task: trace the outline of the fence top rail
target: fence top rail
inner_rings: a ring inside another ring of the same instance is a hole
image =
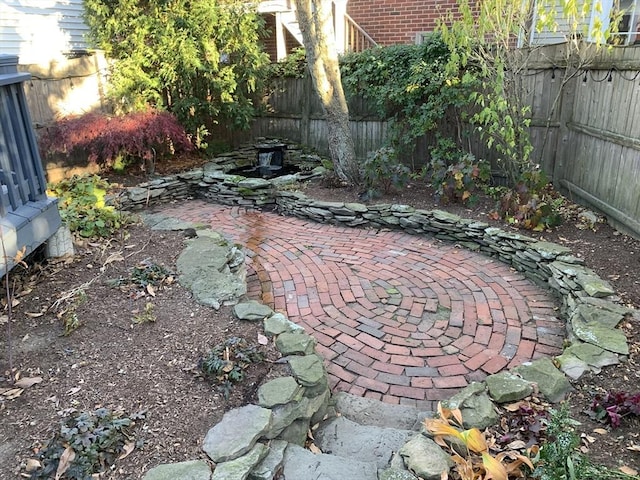
[[[594,70],[640,70],[640,46],[607,46],[597,47],[593,44],[582,42],[579,46],[579,56],[583,63],[582,68]],[[542,70],[552,68],[565,68],[577,56],[574,46],[570,53],[566,42],[561,44],[539,46],[521,49],[523,54],[527,56],[526,63],[527,68],[533,70]]]

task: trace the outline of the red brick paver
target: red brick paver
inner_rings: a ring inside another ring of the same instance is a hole
[[[177,206],[164,206],[161,211],[166,215],[209,226],[248,249],[248,295],[283,313],[317,339],[320,353],[327,361],[331,386],[335,389],[385,401],[433,409],[437,400],[449,397],[472,381],[536,358],[561,353],[563,325],[554,313],[556,305],[548,294],[500,261],[427,238],[394,231],[349,228],[322,224],[296,218],[191,200]]]

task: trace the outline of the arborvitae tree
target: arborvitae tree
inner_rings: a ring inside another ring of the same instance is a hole
[[[236,127],[247,127],[254,112],[254,96],[261,86],[263,67],[268,61],[268,56],[263,52],[259,41],[263,31],[263,21],[251,5],[241,0],[84,0],[86,19],[96,47],[104,50],[109,58],[113,59],[109,94],[116,110],[124,112],[151,106],[171,110],[189,131],[196,132],[198,128],[219,122]]]

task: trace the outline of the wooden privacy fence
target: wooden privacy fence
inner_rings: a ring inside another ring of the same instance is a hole
[[[640,237],[640,47],[617,47],[612,50],[603,50],[588,67],[568,82],[559,97],[564,71],[562,45],[545,47],[537,51],[523,79],[532,114],[531,131],[535,159],[561,189],[573,199],[582,201],[605,213],[615,223]],[[107,65],[100,53],[91,56],[72,59],[63,65],[21,67],[32,73],[32,79],[24,85],[35,125],[46,125],[58,115],[105,109],[103,97]],[[299,79],[284,79],[269,95],[267,101],[268,112],[255,120],[249,132],[229,131],[223,128],[216,132],[220,141],[234,145],[259,136],[283,137],[313,147],[322,153],[328,153],[327,130],[319,100],[314,92],[309,78]],[[361,97],[349,100],[352,130],[357,154],[361,158],[385,144],[389,126],[379,119]],[[428,161],[430,145],[434,144],[433,134],[418,139],[413,157],[407,161],[416,168]],[[470,136],[475,157],[492,160],[494,154],[476,137]],[[445,135],[454,133],[455,126],[445,118],[441,126]]]
[[[100,51],[78,57],[53,61],[48,64],[19,65],[20,70],[31,74],[30,80],[24,84],[24,88],[34,124],[36,128],[48,125],[59,117],[97,111],[106,112],[105,91],[107,80],[107,62]]]
[[[640,47],[622,47],[601,51],[585,69],[581,70],[561,88],[564,78],[563,45],[540,48],[530,62],[530,69],[523,74],[527,102],[531,107],[531,136],[534,149],[533,158],[564,193],[574,200],[586,203],[607,215],[617,226],[640,237]],[[256,119],[249,136],[278,136],[309,145],[326,154],[328,150],[326,125],[319,100],[313,91],[310,78],[300,79],[284,79],[268,97],[268,113]],[[351,127],[358,157],[362,158],[385,143],[388,125],[379,119],[361,98],[350,99]],[[423,165],[428,159],[430,145],[434,143],[433,134],[419,139],[411,163],[414,167]],[[471,136],[475,157],[491,160],[495,155],[479,139]],[[454,126],[445,121],[442,126],[445,130]],[[248,138],[236,135],[228,139]]]

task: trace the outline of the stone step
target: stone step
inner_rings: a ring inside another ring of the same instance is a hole
[[[376,463],[357,460],[353,458],[343,458],[338,456],[326,454],[315,454],[297,445],[289,444],[285,451],[283,466],[283,480],[378,480]]]
[[[360,397],[343,392],[333,395],[336,411],[346,418],[361,425],[367,425],[385,428],[394,428],[404,430],[419,430],[424,419],[433,416],[433,412],[429,411],[424,411],[414,407],[402,405],[394,405],[385,403],[372,399]]]
[[[417,478],[406,471],[390,469],[391,459],[419,430],[424,418],[433,414],[411,406],[393,405],[344,393],[338,393],[334,397],[336,411],[340,414],[323,422],[314,432],[315,443],[323,453],[315,454],[298,446],[289,444],[285,452],[283,466],[284,480],[377,480],[382,472],[386,472],[384,478]]]
[[[388,467],[394,454],[399,451],[402,447],[416,432],[409,430],[405,430],[358,424],[344,417],[340,416],[322,424],[314,433],[315,443],[324,453],[334,455],[348,459],[357,459],[361,461],[374,464],[381,469]]]

